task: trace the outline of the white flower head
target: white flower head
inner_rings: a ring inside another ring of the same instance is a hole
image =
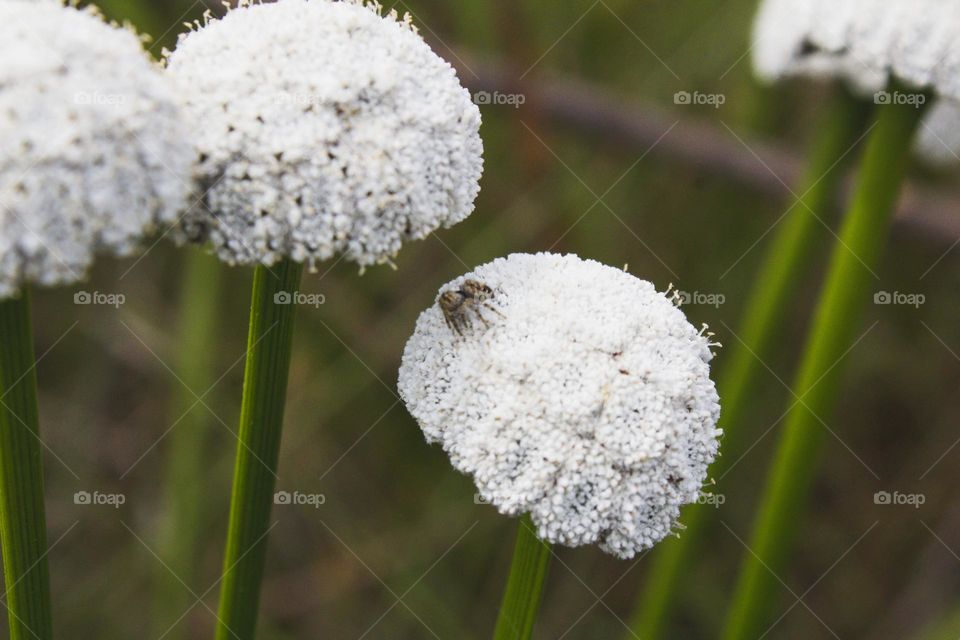
[[[98,252],[126,256],[135,250],[144,235],[160,225],[172,223],[185,207],[191,188],[191,166],[195,156],[170,85],[144,51],[138,37],[130,31],[106,24],[99,16],[52,1],[0,0],[0,161],[0,299],[14,295],[28,282],[49,286],[67,284],[81,280]]]
[[[937,112],[928,117],[919,134],[918,149],[923,157],[934,162],[957,161],[960,145],[954,125],[960,124],[960,3],[952,0],[764,0],[757,17],[753,40],[753,60],[757,75],[768,82],[799,75],[841,78],[855,91],[879,101],[896,100],[897,96],[877,94],[886,91],[889,81],[894,77],[910,86],[932,90],[938,98]]]
[[[482,168],[479,112],[450,65],[431,50],[406,19],[380,14],[379,5],[353,0],[281,0],[270,4],[241,3],[239,7],[183,36],[168,58],[168,70],[187,94],[188,107],[198,124],[199,178],[206,192],[205,203],[186,216],[182,235],[196,241],[211,241],[220,258],[230,263],[270,265],[283,257],[312,264],[340,253],[362,266],[389,261],[404,240],[422,238],[438,228],[458,223],[472,212]]]
[[[439,442],[459,471],[472,475],[481,496],[507,515],[530,514],[541,539],[570,546],[598,543],[607,552],[626,559],[655,544],[674,530],[681,505],[697,500],[718,447],[719,399],[709,375],[712,342],[691,325],[671,298],[629,273],[572,255],[513,254],[481,266],[443,286],[438,302],[423,312],[405,349],[399,375],[399,392],[429,442]]]
[[[863,91],[872,93],[886,88],[891,75],[915,87],[931,88],[942,96],[960,100],[960,3],[942,0],[764,0],[758,15],[754,32],[753,60],[758,75],[771,81],[789,75],[825,75],[843,77]]]

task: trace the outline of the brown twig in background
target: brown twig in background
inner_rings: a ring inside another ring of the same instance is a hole
[[[722,126],[676,114],[653,104],[613,96],[605,88],[580,80],[532,77],[519,81],[506,71],[507,67],[481,60],[469,55],[459,54],[471,71],[460,73],[461,78],[471,91],[522,91],[527,101],[517,112],[521,116],[525,109],[534,109],[548,120],[581,131],[610,144],[646,150],[656,144],[653,153],[676,160],[776,197],[785,198],[791,196],[793,186],[799,183],[805,164],[801,154],[775,143],[743,138]],[[952,241],[960,236],[960,192],[910,182],[904,186],[896,219],[943,241]],[[843,195],[844,201],[854,178],[849,176]],[[667,137],[662,134],[676,124]]]

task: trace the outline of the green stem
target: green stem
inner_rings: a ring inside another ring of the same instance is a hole
[[[729,345],[729,358],[717,385],[723,406],[720,424],[724,431],[722,454],[710,471],[716,477],[721,477],[728,466],[737,459],[750,432],[742,426],[751,405],[751,394],[790,308],[789,300],[808,267],[817,246],[817,231],[822,227],[817,218],[829,209],[846,165],[843,161],[862,133],[870,106],[841,89],[824,114],[797,200],[776,227],[770,248],[758,272],[757,280],[746,304],[739,337]],[[681,598],[681,584],[714,508],[708,504],[695,504],[685,508],[683,520],[685,528],[681,536],[662,542],[654,552],[647,582],[631,625],[632,632],[645,640],[664,637],[669,617]]]
[[[932,623],[926,626],[918,633],[913,636],[916,640],[956,640],[960,635],[960,609],[954,609]]]
[[[170,421],[176,421],[170,436],[164,486],[168,492],[167,511],[161,522],[158,551],[166,564],[158,566],[156,623],[158,627],[157,635],[164,633],[192,602],[182,584],[171,576],[171,570],[178,578],[189,582],[193,576],[197,558],[196,542],[203,523],[205,492],[196,489],[204,485],[204,468],[208,453],[204,450],[211,419],[209,412],[193,395],[194,390],[202,396],[213,382],[214,349],[210,347],[215,341],[219,318],[219,286],[224,270],[217,259],[199,249],[185,250],[185,264],[179,304],[177,371],[182,384],[178,384],[172,398]],[[185,635],[185,630],[179,625],[166,636],[171,640]]]
[[[839,394],[843,366],[838,365],[847,351],[856,341],[861,313],[871,296],[872,270],[878,265],[901,184],[907,168],[910,143],[924,110],[907,105],[884,105],[880,108],[861,161],[857,186],[832,257],[824,287],[814,317],[811,333],[795,383],[783,433],[764,492],[755,524],[723,635],[724,640],[742,640],[763,634],[769,608],[779,589],[778,578],[791,543],[815,468],[816,455],[825,427],[820,416],[829,416]]]
[[[528,515],[519,519],[517,536],[509,575],[494,634],[494,640],[528,640],[532,635],[550,562],[551,550],[549,544],[539,539]]]
[[[49,640],[52,636],[52,626],[47,553],[41,444],[39,434],[34,351],[31,327],[29,293],[25,291],[21,297],[0,301],[0,530],[10,634],[12,640]]]
[[[254,637],[260,588],[265,561],[267,536],[275,483],[291,351],[295,305],[290,297],[297,289],[303,266],[287,259],[269,268],[258,265],[254,276],[239,435],[232,490],[229,526],[216,636],[217,640],[250,640]]]

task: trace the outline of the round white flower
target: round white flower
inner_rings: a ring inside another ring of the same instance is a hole
[[[12,296],[28,281],[43,285],[69,284],[81,280],[98,252],[128,256],[155,226],[173,222],[186,205],[191,188],[191,166],[194,155],[169,84],[146,54],[136,34],[105,24],[99,16],[51,1],[0,0],[0,161],[0,298]]]
[[[312,264],[340,253],[361,265],[390,261],[404,240],[422,238],[439,227],[457,223],[471,213],[482,168],[479,112],[450,65],[430,49],[407,20],[379,13],[379,6],[358,1],[282,0],[269,4],[244,4],[182,37],[168,60],[168,71],[184,88],[190,110],[198,122],[199,178],[206,192],[205,203],[186,216],[182,235],[196,241],[210,240],[221,258],[230,263],[271,264],[284,257]]]
[[[960,136],[956,132],[956,125],[960,124],[960,3],[946,0],[765,0],[760,8],[754,30],[753,59],[756,72],[763,80],[774,81],[788,76],[805,75],[842,78],[857,92],[872,97],[878,104],[895,100],[901,97],[887,93],[888,82],[894,77],[914,87],[934,90],[939,104],[920,129],[917,146],[923,158],[937,162],[956,161],[960,151]]]
[[[674,530],[681,505],[697,500],[718,447],[719,400],[709,374],[712,342],[689,323],[672,298],[626,272],[575,256],[513,254],[479,267],[443,286],[438,302],[423,312],[405,349],[399,375],[399,392],[429,441],[440,443],[457,469],[473,476],[480,495],[507,515],[530,514],[541,539],[570,546],[598,543],[603,550],[625,559],[653,545]]]

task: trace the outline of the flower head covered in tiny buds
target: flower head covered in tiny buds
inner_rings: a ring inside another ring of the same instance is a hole
[[[28,282],[51,287],[80,281],[98,253],[129,256],[152,229],[172,223],[185,207],[192,187],[191,170],[194,155],[173,89],[143,49],[140,38],[130,30],[105,23],[96,12],[63,5],[57,1],[0,0],[0,56],[5,61],[0,70],[0,299],[15,296]]]
[[[756,72],[763,80],[772,81],[788,76],[805,75],[843,78],[856,92],[873,97],[880,103],[908,97],[886,94],[888,84],[892,76],[910,86],[934,91],[938,100],[919,132],[917,146],[922,158],[935,163],[957,162],[960,149],[960,84],[960,3],[941,0],[764,0],[758,14],[754,31],[753,59]]]
[[[666,537],[677,525],[680,506],[698,499],[718,447],[719,401],[708,371],[714,344],[709,334],[692,326],[679,308],[678,292],[657,293],[653,285],[622,271],[575,255],[513,254],[479,267],[442,287],[436,303],[419,315],[415,331],[405,347],[398,383],[400,394],[429,442],[439,442],[457,469],[473,477],[480,495],[506,515],[529,513],[541,539],[570,546],[596,544],[617,557],[628,558]]]
[[[197,122],[198,176],[206,201],[187,215],[178,236],[193,241],[210,241],[220,258],[228,263],[270,265],[285,257],[313,265],[338,253],[362,266],[389,262],[405,240],[423,238],[436,229],[458,223],[472,212],[482,169],[479,111],[450,65],[431,50],[405,16],[381,15],[380,5],[359,0],[279,0],[270,4],[245,1],[219,19],[209,17],[181,36],[175,51],[166,53],[168,72],[186,92],[188,108]]]

